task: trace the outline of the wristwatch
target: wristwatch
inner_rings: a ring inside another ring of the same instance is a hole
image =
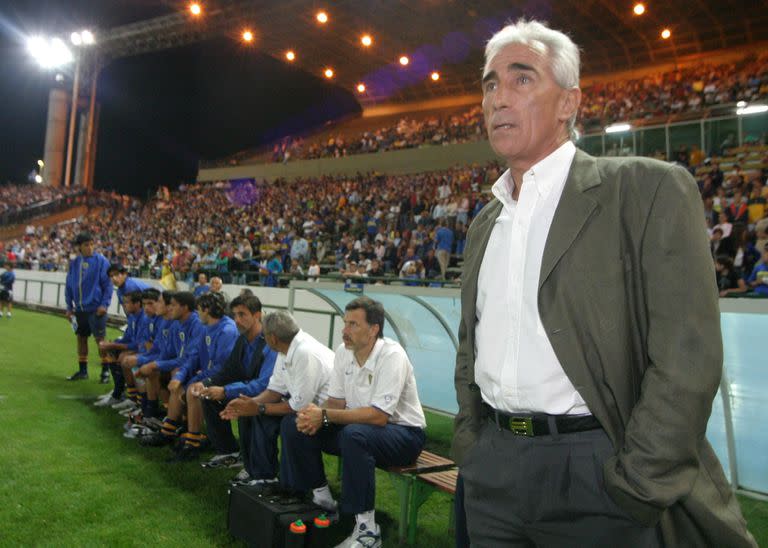
[[[330,422],[328,418],[327,411],[328,410],[324,409],[322,411],[322,428],[326,428],[330,426]]]
[[[258,405],[258,411],[260,416],[265,416],[266,414],[266,405],[263,403],[262,403]]]

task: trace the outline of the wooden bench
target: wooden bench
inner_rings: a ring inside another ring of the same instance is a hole
[[[424,488],[418,486],[419,480],[427,476],[431,476],[442,474],[454,474],[453,487],[454,493],[457,472],[455,463],[449,459],[427,451],[422,451],[413,464],[393,467],[382,467],[381,469],[387,473],[392,481],[398,495],[400,512],[398,527],[399,543],[407,541],[412,544],[415,542],[418,510],[433,491],[424,492]],[[337,464],[337,477],[342,478],[342,460],[339,456]],[[430,482],[436,481],[430,478]],[[426,486],[432,483],[425,483]]]

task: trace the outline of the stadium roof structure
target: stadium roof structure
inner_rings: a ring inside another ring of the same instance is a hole
[[[201,0],[203,15],[196,19],[176,2],[164,2],[174,13],[110,29],[100,38],[99,53],[108,59],[178,46],[225,34],[237,40],[246,27],[254,33],[253,47],[284,62],[287,50],[295,51],[294,65],[321,78],[327,67],[334,69],[333,83],[353,92],[363,107],[428,100],[443,97],[478,93],[484,46],[489,37],[506,22],[523,16],[541,19],[569,33],[582,49],[583,75],[596,75],[670,62],[689,55],[759,43],[768,39],[768,0],[702,0],[646,2],[646,13],[637,17],[633,12],[634,1],[598,0],[366,0],[282,0],[278,2],[230,0]],[[366,33],[374,39],[371,47],[362,47],[360,39]],[[321,10],[328,14],[328,22],[320,25],[315,16]],[[670,28],[672,37],[665,41],[660,35],[662,28]],[[403,67],[398,58],[408,55],[409,63]],[[429,78],[433,70],[440,73],[439,81]],[[366,85],[363,94],[355,91],[359,83]]]

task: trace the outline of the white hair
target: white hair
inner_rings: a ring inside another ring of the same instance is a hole
[[[556,83],[564,89],[578,88],[580,75],[580,53],[578,47],[568,36],[561,32],[550,28],[539,21],[520,19],[513,24],[509,24],[493,35],[486,45],[484,74],[488,73],[490,61],[507,46],[514,44],[522,44],[532,48],[549,59],[551,69]],[[578,133],[575,127],[576,113],[568,120],[567,127],[570,138],[575,142],[578,138]]]

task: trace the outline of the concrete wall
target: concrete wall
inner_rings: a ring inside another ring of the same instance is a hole
[[[389,174],[405,174],[447,169],[454,166],[475,163],[485,164],[497,158],[486,140],[482,140],[477,142],[383,152],[372,154],[362,154],[339,158],[326,158],[311,160],[290,161],[286,164],[276,163],[204,169],[199,170],[197,181],[202,182],[252,177],[271,181],[278,178],[293,179],[299,177],[316,177],[320,175],[352,175],[374,171]]]

